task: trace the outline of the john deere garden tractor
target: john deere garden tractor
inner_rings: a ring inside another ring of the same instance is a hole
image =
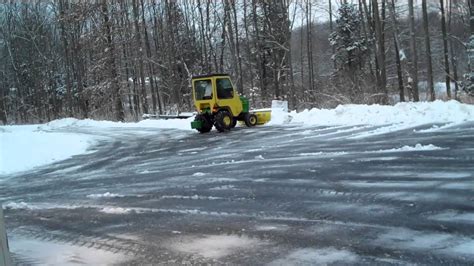
[[[252,127],[259,124],[257,114],[249,111],[249,100],[236,92],[228,74],[210,74],[208,75],[194,76],[192,80],[193,96],[195,107],[198,113],[191,125],[192,128],[197,130],[201,133],[205,133],[210,132],[213,126],[220,132],[225,132],[235,127],[238,121],[243,121],[247,127]]]

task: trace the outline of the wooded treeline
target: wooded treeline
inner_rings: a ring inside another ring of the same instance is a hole
[[[281,98],[289,100],[290,108],[329,107],[345,103],[389,103],[412,100],[433,100],[439,98],[458,98],[466,86],[462,82],[464,74],[470,72],[467,48],[469,38],[470,1],[441,0],[437,1],[355,0],[350,1],[262,0],[227,0],[219,1],[197,0],[107,0],[85,1],[59,0],[43,1],[39,0],[25,1],[3,0],[0,6],[0,119],[4,124],[17,123],[44,122],[63,117],[121,120],[139,120],[143,114],[193,111],[190,83],[190,76],[214,72],[225,72],[231,74],[238,91],[250,98],[254,107],[267,107],[272,99]],[[437,81],[446,84],[440,87]]]

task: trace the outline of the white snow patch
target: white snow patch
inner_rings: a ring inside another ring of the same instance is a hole
[[[327,157],[340,156],[348,154],[348,152],[342,151],[338,152],[319,152],[301,153],[297,155],[307,157],[316,156]]]
[[[469,212],[465,213],[459,212],[453,210],[449,210],[449,211],[442,212],[434,215],[429,216],[429,219],[441,221],[461,222],[463,223],[474,224],[474,214],[473,212]]]
[[[16,172],[29,170],[33,168],[69,158],[76,155],[85,153],[89,146],[94,143],[95,138],[91,136],[82,134],[62,133],[45,132],[38,129],[38,126],[2,126],[0,132],[0,175],[6,175]]]
[[[211,190],[236,190],[237,188],[233,185],[221,185],[223,186],[218,186],[208,189]]]
[[[282,224],[268,224],[264,225],[259,225],[255,227],[255,230],[260,231],[284,231],[288,229],[289,228],[288,225]]]
[[[235,182],[240,180],[235,178],[229,178],[223,177],[221,178],[206,178],[204,181],[212,183],[213,182]]]
[[[431,250],[429,251],[439,250],[439,252],[446,252],[454,256],[457,253],[474,255],[474,240],[469,238],[453,234],[423,231],[418,231],[405,228],[392,228],[381,234],[373,243],[376,244],[409,250]]]
[[[32,209],[32,207],[26,203],[22,201],[23,202],[9,202],[3,205],[3,209],[14,209],[12,210],[21,209]]]
[[[8,210],[6,209],[17,210],[32,210],[51,209],[72,209],[81,208],[81,206],[73,205],[63,205],[59,204],[43,203],[27,203],[23,201],[19,201],[21,202],[9,202],[3,205],[3,209]]]
[[[445,148],[439,147],[432,144],[424,145],[418,143],[414,146],[408,146],[406,145],[402,147],[398,148],[389,149],[385,150],[379,150],[375,152],[378,153],[383,153],[398,152],[417,151],[426,151],[439,150],[443,150],[447,148]]]
[[[448,252],[456,253],[460,254],[474,256],[474,240],[469,240],[471,241],[467,241],[458,245],[456,245],[448,249]]]
[[[10,246],[11,252],[18,255],[39,265],[111,265],[123,262],[127,260],[126,256],[122,254],[109,251],[95,249],[82,246],[76,246],[65,243],[56,243],[40,240],[31,239],[20,237],[10,236]]]
[[[101,211],[101,212],[109,214],[126,214],[132,211],[132,209],[119,207],[105,207],[99,210]]]
[[[197,176],[198,177],[207,175],[205,173],[201,172],[197,172],[191,175],[193,176]]]
[[[428,133],[440,131],[445,129],[454,127],[460,124],[458,123],[447,123],[447,124],[439,126],[440,125],[434,125],[427,129],[414,130],[414,132],[419,133]]]
[[[174,199],[193,200],[219,200],[223,199],[222,197],[208,196],[203,196],[195,195],[191,196],[177,195],[164,195],[160,197],[163,199]]]
[[[262,244],[262,242],[245,236],[227,235],[210,235],[200,238],[186,238],[172,244],[171,248],[179,252],[195,254],[208,258],[216,259],[224,257],[243,250],[249,250],[257,246]]]
[[[359,162],[363,162],[380,161],[390,161],[399,159],[399,157],[391,156],[385,156],[387,157],[383,157],[365,158],[359,158],[355,160],[353,160],[354,162],[358,161]]]
[[[354,263],[358,261],[358,255],[352,252],[345,250],[339,250],[331,247],[331,248],[318,249],[308,248],[298,249],[290,253],[283,258],[274,261],[269,264],[272,265],[325,265],[335,263],[342,263],[347,264]]]
[[[124,197],[124,195],[114,193],[106,192],[102,194],[93,194],[87,195],[87,198],[99,199],[100,198],[113,198]]]

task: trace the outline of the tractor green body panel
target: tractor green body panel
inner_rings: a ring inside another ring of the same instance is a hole
[[[246,97],[242,96],[240,96],[240,98],[242,105],[242,112],[244,113],[248,113],[249,111],[249,101]]]
[[[202,128],[203,122],[200,120],[195,120],[197,121],[192,121],[191,124],[191,128],[194,129],[198,129]]]

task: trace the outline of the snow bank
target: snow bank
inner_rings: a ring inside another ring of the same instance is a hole
[[[151,128],[179,129],[184,130],[192,130],[190,124],[194,119],[194,117],[191,117],[187,119],[179,119],[157,120],[143,120],[139,122],[121,122],[103,121],[99,121],[88,119],[81,120],[73,118],[66,118],[52,121],[44,125],[39,126],[43,130],[50,130],[71,127],[84,127],[107,128],[114,128],[118,127],[123,128],[134,128],[138,127]]]
[[[10,174],[14,172],[29,170],[35,167],[51,163],[59,160],[63,160],[85,152],[89,146],[95,139],[90,136],[81,134],[61,133],[51,133],[38,130],[38,126],[5,126],[0,128],[0,175]]]
[[[125,123],[106,121],[97,121],[88,119],[80,120],[73,118],[67,118],[52,121],[46,124],[38,125],[14,126],[0,126],[0,175],[6,175],[16,172],[29,170],[35,167],[52,163],[56,161],[63,160],[82,153],[86,152],[87,148],[93,143],[96,137],[83,134],[52,132],[48,132],[58,129],[89,127],[98,128],[135,128],[139,127],[144,128],[169,128],[185,130],[191,130],[190,123],[194,118],[185,119],[155,120],[144,120],[137,123]]]
[[[466,121],[474,121],[474,105],[463,104],[453,100],[445,102],[438,100],[433,102],[407,102],[399,103],[393,106],[379,105],[341,105],[334,109],[320,109],[316,108],[298,113],[294,111],[290,113],[285,113],[280,110],[272,111],[272,119],[270,125],[292,124],[315,125],[322,125],[326,126],[335,125],[374,125],[401,124],[413,126],[434,123],[460,123]]]

